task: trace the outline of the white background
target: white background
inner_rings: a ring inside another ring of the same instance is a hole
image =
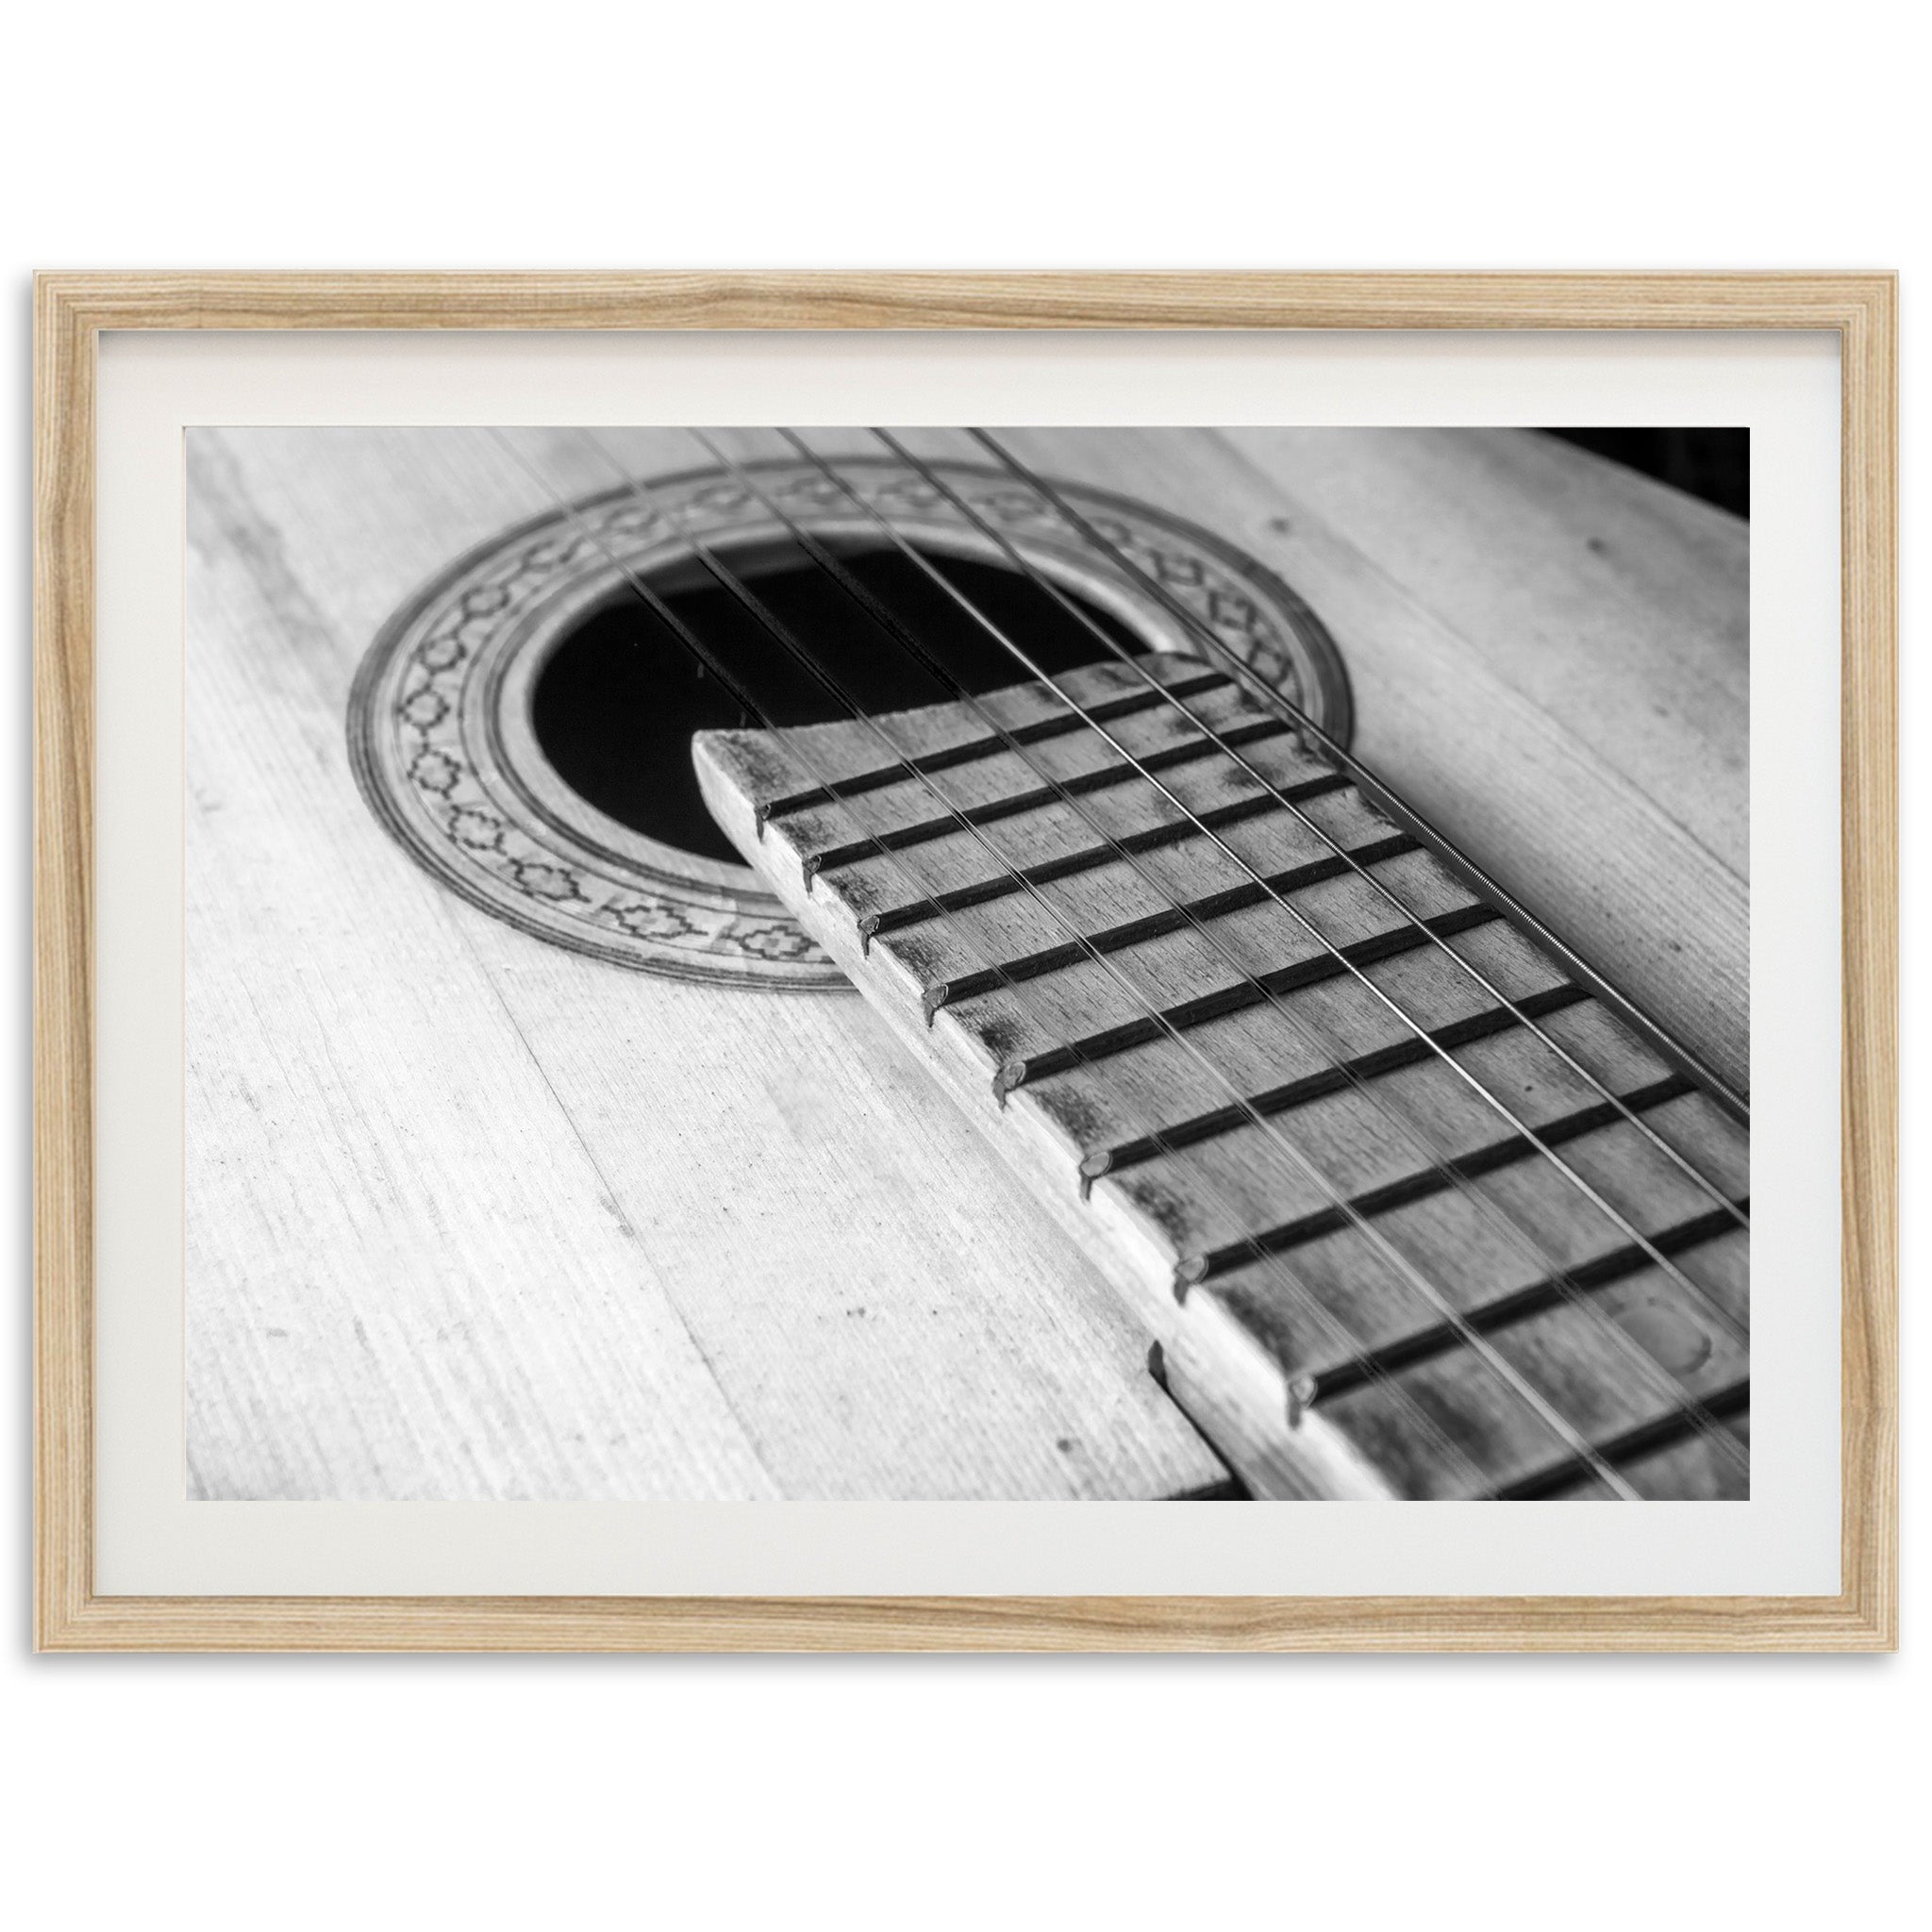
[[[1914,582],[1919,272],[1926,269],[1923,72],[1906,8],[1845,4],[1803,18],[1707,6],[1241,8],[803,6],[454,12],[344,0],[327,8],[182,5],[134,12],[39,8],[8,41],[7,152],[12,608],[18,614],[5,859],[21,937],[3,956],[16,1094],[25,1094],[27,290],[32,267],[1898,267],[1907,274],[1907,584]],[[0,1722],[17,1790],[4,1805],[7,1899],[25,1924],[192,1919],[201,1924],[699,1923],[1312,1924],[1802,1924],[1920,1913],[1928,1668],[1908,1603],[1903,1659],[32,1660],[27,1655],[25,1422],[0,1437],[15,1524]],[[16,1317],[8,1385],[25,1409],[25,1108],[11,1108]],[[1917,895],[1907,890],[1907,984],[1919,961]],[[1907,1430],[1907,1557],[1918,1444]],[[1919,1148],[1908,1087],[1907,1187]],[[1922,693],[1907,670],[1907,746]],[[1907,1008],[1907,1077],[1924,1041]],[[1907,1221],[1907,1303],[1920,1259]]]

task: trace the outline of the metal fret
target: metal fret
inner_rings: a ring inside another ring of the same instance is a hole
[[[1407,1038],[1275,1088],[1245,1097],[1244,1106],[1219,1108],[1160,1128],[1158,1137],[1144,1136],[1082,1158],[1081,1170],[1083,1192],[1104,1174],[1121,1173],[1173,1149],[1188,1146],[1237,1130],[1248,1124],[1249,1109],[1267,1115],[1279,1114],[1346,1089],[1356,1078],[1372,1077],[1424,1062],[1431,1051],[1424,1041]],[[1591,997],[1585,990],[1566,983],[1519,999],[1513,1007],[1490,1009],[1430,1030],[1429,1039],[1441,1046],[1456,1047],[1501,1034],[1521,1024],[1520,1014],[1541,1017],[1578,1004]]]
[[[1253,1246],[1269,1253],[1285,1251],[1349,1226],[1353,1215],[1371,1219],[1532,1157],[1544,1145],[1563,1144],[1617,1124],[1625,1109],[1639,1114],[1698,1091],[1689,1076],[1674,1073],[1641,1088],[1573,1112],[1538,1127],[1534,1138],[1519,1133],[1352,1197],[1347,1201],[1257,1232],[1241,1241],[1183,1261],[1176,1272],[1176,1282],[1191,1287],[1243,1263]]]
[[[869,858],[878,852],[898,852],[956,834],[963,825],[978,828],[1054,805],[1064,795],[1086,795],[1134,783],[1151,770],[1171,770],[1218,756],[1226,750],[1290,734],[1292,728],[1285,720],[1262,719],[1242,726],[1222,731],[1213,741],[1204,737],[1158,752],[1141,754],[1136,764],[1110,765],[978,805],[955,807],[950,812],[883,832],[876,837],[829,848],[808,858],[808,876]]]
[[[1314,1374],[1307,1399],[1310,1407],[1460,1347],[1462,1338],[1455,1328],[1438,1324]],[[1549,1276],[1465,1312],[1465,1320],[1479,1332],[1493,1333],[1561,1303],[1562,1293],[1557,1277]],[[1579,1289],[1595,1290],[1610,1286],[1653,1265],[1647,1253],[1636,1244],[1625,1244],[1564,1270],[1561,1278]],[[1736,1222],[1722,1209],[1699,1215],[1650,1235],[1655,1245],[1674,1257],[1735,1231]],[[1747,1209],[1749,1197],[1740,1196],[1731,1205]]]
[[[1474,904],[1343,946],[1249,978],[1044,1052],[1005,1062],[994,1075],[994,1091],[1001,1100],[1028,1082],[1065,1071],[1254,1007],[1278,995],[1341,976],[1353,968],[1370,964],[1499,920],[1503,915],[1488,905]]]
[[[1000,984],[1017,982],[1064,969],[1088,957],[1087,946],[1103,953],[1117,951],[1185,929],[1198,920],[1216,918],[1266,902],[1270,890],[1291,891],[1345,874],[1347,862],[1330,856],[1279,871],[1259,883],[1238,886],[1181,903],[1170,908],[1083,936],[1084,945],[1061,944],[1001,962],[998,970],[956,976],[926,992],[928,1010],[994,990]],[[1407,834],[1396,832],[1355,851],[1354,856],[1371,863],[1419,849],[1417,841]]]
[[[954,889],[910,905],[866,914],[860,921],[861,937],[871,939],[1115,863],[1122,852],[1138,856],[1199,837],[1202,828],[1222,829],[1279,811],[1274,796],[1257,796],[1120,837],[1110,845],[1098,845],[1058,858],[1011,870],[973,885]],[[1329,774],[1281,789],[1282,794],[1303,802],[1348,789],[1353,781],[1338,774]]]
[[[906,782],[908,775],[924,776],[996,756],[1006,747],[1000,737],[988,735],[857,774],[834,788],[821,786],[782,797],[759,808],[760,824],[807,809],[820,809],[850,798]],[[1108,723],[1167,704],[1173,697],[1199,695],[1230,683],[1224,672],[1210,671],[1091,707],[1089,714]],[[1008,726],[1008,735],[1015,744],[1032,744],[1073,734],[1086,728],[1085,720],[1062,710],[1031,723]]]
[[[1747,1378],[1701,1400],[1696,1413],[1677,1408],[1591,1446],[1601,1459],[1613,1467],[1687,1439],[1704,1425],[1705,1418],[1723,1420],[1738,1416],[1749,1408],[1750,1386]],[[1559,1496],[1564,1491],[1589,1486],[1597,1479],[1591,1466],[1572,1457],[1498,1490],[1501,1500],[1546,1500]]]

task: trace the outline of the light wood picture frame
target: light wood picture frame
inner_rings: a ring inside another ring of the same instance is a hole
[[[900,1650],[1865,1651],[1895,1648],[1897,1626],[1897,285],[1887,274],[1657,275],[231,275],[58,273],[37,281],[35,401],[35,1641],[45,1651],[457,1650],[580,1651]],[[1837,337],[1841,370],[1842,1164],[1841,1574],[1837,1595],[1773,1597],[133,1597],[95,1589],[94,1102],[94,675],[97,346],[107,331],[429,330],[1012,330],[1811,331]]]

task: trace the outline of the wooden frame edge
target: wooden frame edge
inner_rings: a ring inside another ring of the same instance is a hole
[[[1891,275],[361,275],[60,273],[37,276],[35,340],[34,1534],[36,1648],[47,1651],[305,1650],[1164,1650],[1882,1651],[1896,1648],[1898,1617],[1897,1002],[1897,278]],[[1843,1255],[1840,1591],[1837,1596],[1713,1598],[391,1598],[104,1597],[93,1592],[92,916],[94,369],[101,330],[233,328],[963,328],[1816,329],[1838,334],[1841,351],[1843,646]]]
[[[90,1598],[75,1620],[42,1637],[42,1649],[70,1651],[555,1651],[616,1653],[784,1651],[1274,1652],[1723,1652],[1874,1651],[1893,1648],[1889,1626],[1851,1598],[1322,1598],[1116,1597],[694,1598]]]
[[[609,272],[576,274],[90,273],[58,271],[35,278],[46,313],[64,315],[88,335],[103,329],[536,329],[591,330],[1098,329],[1809,329],[1845,334],[1875,308],[1895,308],[1895,276],[1886,274],[952,274]]]
[[[1898,398],[1896,276],[1865,278],[1841,327],[1841,486],[1842,1027],[1841,1596],[1862,1606],[1873,1624],[1875,1648],[1896,1649],[1898,1616],[1898,1003],[1899,980],[1898,826]]]
[[[92,1283],[93,1055],[92,782],[93,382],[95,334],[84,306],[54,277],[36,284],[34,377],[34,1447],[35,1634],[40,1648],[70,1646],[92,1607],[93,1377]]]

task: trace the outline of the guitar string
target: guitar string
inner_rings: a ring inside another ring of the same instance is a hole
[[[1283,1153],[1330,1195],[1333,1206],[1408,1278],[1468,1345],[1512,1381],[1572,1442],[1574,1455],[1583,1456],[1585,1440],[1492,1350],[1420,1269],[1348,1200],[1343,1192],[1266,1118],[1198,1046],[1167,1022],[1143,989],[1133,984],[1113,962],[1101,955],[1055,905],[1001,860],[999,853],[926,775],[914,770],[906,753],[875,721],[864,715],[774,615],[716,557],[708,544],[678,519],[685,536],[713,576],[791,657],[803,663],[879,740],[896,763],[903,764],[988,851],[1001,868],[1022,884],[1079,948],[1145,1008],[1148,1018],[1180,1044],[1230,1095],[1236,1105]],[[658,508],[657,494],[603,451],[607,461],[645,508]],[[1693,1425],[1717,1426],[1690,1405],[1677,1405]],[[1724,1431],[1722,1440],[1735,1451],[1735,1441]],[[1607,1469],[1599,1462],[1598,1474],[1605,1477]]]
[[[809,558],[958,700],[973,710],[992,733],[1166,904],[1193,926],[1238,976],[1257,988],[1321,1061],[1335,1066],[1371,1107],[1389,1113],[1387,1102],[1347,1065],[1347,1052],[1290,1011],[1274,992],[1254,977],[1218,941],[1203,921],[1155,876],[1044,768],[1035,763],[991,713],[929,656],[908,628],[809,535],[752,475],[711,437],[693,428],[690,433],[781,522]],[[1560,1296],[1579,1307],[1635,1363],[1655,1388],[1684,1408],[1740,1461],[1736,1440],[1710,1419],[1693,1394],[1571,1279],[1567,1268],[1531,1228],[1492,1197],[1474,1191],[1455,1170],[1454,1157],[1440,1145],[1422,1146],[1411,1133],[1410,1149],[1423,1157],[1424,1165],[1448,1171],[1478,1215],[1502,1227],[1510,1245],[1527,1241]],[[861,496],[797,436],[790,441],[912,559],[925,563],[878,509]],[[962,598],[963,607],[994,638],[1005,644],[1005,635],[980,608]],[[1722,1324],[1728,1312],[1712,1305],[1712,1316]]]
[[[1462,1330],[1464,1338],[1476,1353],[1490,1359],[1491,1364],[1505,1375],[1505,1379],[1510,1379],[1516,1383],[1519,1388],[1519,1393],[1523,1393],[1533,1407],[1537,1407],[1540,1411],[1545,1418],[1559,1433],[1573,1441],[1577,1460],[1591,1464],[1596,1464],[1596,1470],[1601,1478],[1618,1493],[1627,1493],[1626,1489],[1609,1469],[1604,1465],[1591,1445],[1587,1445],[1578,1438],[1574,1438],[1574,1432],[1570,1431],[1566,1420],[1546,1407],[1535,1393],[1520,1381],[1506,1365],[1496,1361],[1480,1339],[1466,1329],[1466,1325],[1460,1323],[1457,1312],[1450,1306],[1437,1305],[1441,1307],[1441,1311],[1450,1324]],[[815,675],[821,683],[829,688],[850,708],[850,699],[837,688],[837,680],[832,680],[824,673],[822,667],[817,667],[808,653],[800,653],[798,646],[782,632],[782,626],[778,626],[773,619],[769,610],[765,610],[759,602],[737,581],[728,571],[723,568],[708,545],[691,531],[686,530],[686,534],[691,545],[717,577],[725,588],[734,593],[752,614],[763,622],[763,625],[780,645],[786,645],[800,661],[805,663],[807,669]],[[1346,1218],[1359,1224],[1370,1241],[1387,1248],[1387,1244],[1379,1240],[1379,1229],[1374,1229],[1364,1223],[1358,1214],[1353,1211],[1353,1208],[1341,1200],[1337,1200],[1337,1204]],[[892,753],[898,761],[902,761],[904,756],[898,747],[893,744],[890,735],[882,731],[875,722],[868,719],[859,713],[856,713],[858,722],[879,737],[889,751]],[[1391,1257],[1403,1270],[1407,1274],[1416,1280],[1416,1285],[1429,1296],[1434,1297],[1434,1286],[1416,1274],[1412,1267],[1408,1267],[1402,1255],[1391,1249]],[[1316,1178],[1323,1178],[1299,1153],[1282,1141],[1283,1150],[1311,1173],[1316,1173]],[[628,479],[625,486],[636,492],[647,509],[654,508],[637,479]],[[951,807],[951,800],[947,800],[942,793],[938,791],[922,773],[914,773],[914,776],[920,777],[920,782],[924,782],[926,791],[931,791],[942,805]],[[1120,975],[1114,972],[1108,962],[1095,958],[1095,962],[1112,974],[1119,979]],[[1235,1095],[1238,1105],[1244,1103],[1244,1097],[1235,1090],[1231,1090]],[[1088,951],[1092,951],[1084,947],[1084,935],[1074,934],[1076,942],[1082,942],[1082,947]],[[1257,1124],[1263,1128],[1263,1132],[1272,1132],[1270,1125],[1258,1120]],[[1202,1057],[1202,1061],[1210,1073],[1216,1070],[1211,1068],[1211,1062],[1206,1061],[1206,1057]],[[1052,917],[1056,910],[1047,904],[1043,904],[1043,910],[1047,910]],[[966,824],[966,829],[975,837],[979,837],[971,825]],[[741,691],[735,692],[741,700],[746,699],[746,693]],[[1162,1022],[1157,1014],[1149,1014],[1159,1024]],[[1028,885],[1028,891],[1033,891],[1028,882],[1022,879],[1022,885]],[[1180,1041],[1184,1047],[1191,1047],[1191,1043],[1188,1041]],[[837,796],[837,789],[832,789],[833,796]],[[675,524],[683,520],[672,520]],[[958,815],[956,807],[954,815]],[[512,447],[512,457],[516,453]],[[1278,1142],[1280,1136],[1275,1136]],[[908,767],[909,772],[913,767]],[[853,817],[858,817],[855,812]],[[961,823],[966,823],[963,818]],[[1197,1052],[1195,1057],[1200,1057]],[[641,593],[641,587],[639,591]]]
[[[1465,1343],[1570,1450],[1571,1459],[1584,1463],[1602,1484],[1624,1500],[1638,1500],[1636,1492],[1578,1429],[1464,1318],[1463,1314],[1301,1150],[1284,1138],[1193,1042],[1171,1024],[1144,990],[1136,986],[1022,874],[1005,861],[997,849],[880,724],[862,710],[812,655],[717,556],[683,517],[663,509],[656,491],[616,461],[592,432],[587,434],[641,505],[663,513],[718,583],[783,650],[808,672],[961,826],[1103,972],[1228,1091],[1235,1104],[1328,1196],[1332,1207],[1394,1264]],[[999,970],[996,962],[985,961],[985,970]],[[1244,1236],[1242,1244],[1259,1246]]]
[[[1375,1357],[1368,1343],[1300,1277],[1283,1257],[1253,1245],[1257,1260],[1288,1289],[1318,1328],[1353,1359],[1367,1363],[1371,1379],[1391,1395],[1398,1409],[1407,1411],[1421,1440],[1430,1441],[1442,1453],[1447,1467],[1461,1472],[1467,1491],[1481,1498],[1494,1498],[1495,1487],[1409,1392]],[[686,654],[716,678],[742,711],[769,730],[778,730],[754,695],[716,657],[573,503],[560,493],[538,466],[530,463],[500,429],[489,433],[590,544],[601,553]],[[787,737],[786,755],[846,812],[895,874],[908,882],[921,900],[930,897],[930,889],[899,853],[890,850],[801,744]],[[651,521],[678,535],[678,525],[661,511],[651,508]],[[998,964],[985,960],[985,969],[1010,985]],[[1298,1429],[1300,1420],[1291,1406],[1290,1427]],[[1156,1128],[1150,1137],[1166,1149],[1166,1142]],[[1186,1150],[1165,1149],[1185,1159]]]
[[[1709,1306],[1714,1319],[1730,1328],[1730,1318],[1715,1308],[1690,1276],[1444,1047],[1435,1040],[1403,1008],[1334,946],[1299,908],[1291,905],[1216,832],[1204,826],[1203,834],[1328,951],[1334,952],[1343,967],[1471,1091],[1507,1121],[1607,1218],[1620,1226],[1660,1271],[1676,1282],[1686,1294]],[[1015,549],[1004,534],[986,523],[940,476],[884,430],[872,432],[975,526],[1013,558],[1019,567],[1108,645],[1109,652],[1252,776],[1268,786],[1265,776],[1180,699],[1163,691],[1116,641]],[[1574,1069],[1621,1115],[1740,1224],[1747,1224],[1735,1203],[1532,1021],[1527,1028]],[[1303,810],[1271,785],[1270,791],[1344,864],[1408,922],[1421,924],[1412,909]],[[1451,946],[1423,924],[1429,940],[1469,977],[1501,1001],[1499,991]],[[1181,801],[1097,723],[1093,727],[1182,810]],[[970,602],[955,591],[964,607]],[[1008,643],[1024,663],[1024,655]]]
[[[1384,780],[1368,771],[1324,726],[1241,659],[1205,618],[1136,560],[1127,542],[1108,537],[1052,483],[1033,471],[984,429],[968,428],[969,433],[1014,476],[1043,499],[1089,547],[1136,579],[1196,636],[1211,658],[1267,703],[1294,713],[1300,729],[1320,743],[1336,763],[1415,826],[1426,827],[1431,841],[1496,904],[1517,921],[1580,982],[1590,986],[1641,1033],[1662,1042],[1736,1119],[1748,1124],[1749,1105],[1698,1056],[1661,1030],[1616,990],[1600,984],[1589,967],[1559,939]]]
[[[1748,1226],[1748,1215],[1690,1159],[1606,1087],[1532,1016],[1525,1015],[1471,962],[1438,935],[1430,934],[1427,941],[1442,953],[1454,968],[1515,1014],[1520,1024],[1599,1092],[1607,1103],[1738,1224]],[[1001,460],[1008,472],[1045,501],[1091,549],[1144,583],[1199,638],[1210,644],[1216,661],[1233,660],[1233,655],[1207,623],[1073,508],[1054,487],[1029,471],[983,430],[967,432]],[[1035,584],[1091,632],[1119,661],[1138,671],[1132,658],[1050,578],[1044,575],[1000,530],[987,524],[929,468],[882,429],[874,433],[993,541]],[[1405,919],[1415,919],[1414,910],[1392,889],[1340,846],[1291,799],[1284,805],[1351,870]],[[1374,793],[1395,799],[1392,791],[1349,758],[1303,710],[1280,692],[1271,700],[1288,710],[1345,770]],[[1707,1069],[1697,1064],[1695,1072],[1724,1104],[1744,1118],[1749,1114]],[[1218,733],[1178,697],[1167,697],[1173,708],[1218,742]],[[1511,905],[1512,913],[1542,939],[1559,958],[1568,955],[1537,922]],[[1239,767],[1265,788],[1270,783],[1235,746],[1223,747]],[[1458,853],[1458,860],[1475,874],[1491,900],[1509,903],[1491,880]],[[1419,814],[1401,807],[1413,824],[1426,826]],[[1444,842],[1433,827],[1426,827],[1431,845]],[[1474,1087],[1474,1077],[1465,1071],[1462,1076]],[[1242,681],[1256,682],[1252,672]]]
[[[986,707],[925,650],[908,627],[808,532],[713,437],[694,428],[688,432],[781,523],[804,552],[845,594],[991,732],[1170,908],[1187,920],[1237,976],[1258,991],[1318,1061],[1337,1068],[1372,1109],[1390,1119],[1424,1166],[1445,1172],[1475,1213],[1504,1232],[1507,1244],[1521,1253],[1524,1242],[1559,1296],[1574,1307],[1627,1357],[1653,1390],[1691,1420],[1737,1467],[1747,1467],[1740,1445],[1673,1373],[1575,1283],[1555,1251],[1500,1202],[1474,1190],[1455,1167],[1455,1157],[1439,1144],[1425,1144],[1419,1122],[1400,1115],[1348,1065],[1348,1051],[1306,1022],[1228,952],[1202,920],[1152,874],[1048,770],[1035,762]],[[817,468],[911,558],[919,556],[878,508],[865,500],[799,438],[788,432],[789,440],[811,458]],[[988,634],[1006,646],[1008,638],[980,607],[968,601],[962,607]],[[1086,713],[1068,700],[1070,709],[1085,721]],[[1064,698],[1051,679],[1043,685]]]
[[[1289,903],[1274,887],[1224,840],[1194,819],[1179,797],[1134,757],[1127,747],[1093,720],[1086,721],[1180,811],[1189,818],[1280,908],[1290,913],[1306,931],[1388,1009],[1474,1092],[1505,1119],[1596,1208],[1632,1238],[1632,1242],[1704,1312],[1713,1324],[1742,1344],[1746,1329],[1673,1260],[1565,1160],[1556,1155],[1552,1147],[1483,1085],[1474,1073],[1454,1058],[1442,1044],[1432,1038],[1406,1010],[1341,952],[1299,908]],[[1080,618],[1086,628],[1106,639],[1109,647],[1122,661],[1131,663],[1141,682],[1181,715],[1203,730],[1205,736],[1237,758],[1238,762],[1283,804],[1341,859],[1374,887],[1409,921],[1417,924],[1432,941],[1460,966],[1468,964],[1418,919],[1412,908],[1393,896],[1324,830],[1289,799],[1245,758],[1238,758],[1211,727],[1205,727],[1199,716],[1168,693],[1098,627],[1086,612],[1071,603],[1049,583],[1060,602]],[[893,540],[967,613],[997,638],[1023,665],[1060,695],[1075,713],[1085,718],[1085,712],[1005,634],[974,602],[909,547],[883,518],[874,513],[874,518]],[[974,526],[999,543],[1038,584],[1041,575],[949,488],[882,430],[874,432],[908,467],[920,474]],[[1675,1164],[1691,1174],[1705,1191],[1724,1206],[1734,1219],[1745,1225],[1734,1204],[1691,1169],[1641,1122],[1637,1122],[1648,1140],[1672,1154]],[[1631,1112],[1586,1069],[1582,1070],[1585,1079],[1628,1119]],[[830,476],[824,463],[794,432],[782,431],[789,441]],[[1485,977],[1469,967],[1469,977],[1495,991]],[[1531,1028],[1548,1043],[1548,1036],[1539,1028]],[[1575,1065],[1574,1058],[1563,1053],[1562,1058]]]
[[[1414,824],[1425,826],[1427,822],[1401,800],[1398,793],[1364,768],[1300,707],[1261,682],[1249,667],[1241,665],[1209,623],[1133,558],[1127,547],[1108,538],[1048,480],[1040,476],[983,429],[969,428],[964,431],[999,460],[1017,480],[1039,495],[1088,547],[1137,579],[1209,648],[1216,661],[1235,665],[1250,686],[1257,686],[1274,701],[1293,712],[1296,720],[1351,776],[1391,801]],[[1548,930],[1510,900],[1485,873],[1430,825],[1429,840],[1448,851],[1464,869],[1475,876],[1490,898],[1504,905],[1557,958],[1580,965]],[[1651,1132],[1641,1121],[1632,1122],[1715,1201],[1746,1225],[1748,1218],[1678,1151]],[[1698,1077],[1740,1121],[1748,1121],[1749,1108],[1704,1064],[1673,1041],[1673,1050],[1690,1062]],[[1014,560],[1049,594],[1086,623],[1079,609],[1052,583],[1017,556]],[[1483,984],[1485,991],[1507,1005],[1507,997],[1481,978],[1473,964],[1446,948],[1456,967]],[[1385,884],[1369,880],[1405,916],[1414,916]],[[1556,1052],[1568,1058],[1560,1044],[1541,1032],[1533,1019],[1518,1016]],[[1250,774],[1265,785],[1265,775],[1250,771]],[[1113,649],[1113,641],[1097,633]],[[1229,753],[1245,766],[1235,749]]]

